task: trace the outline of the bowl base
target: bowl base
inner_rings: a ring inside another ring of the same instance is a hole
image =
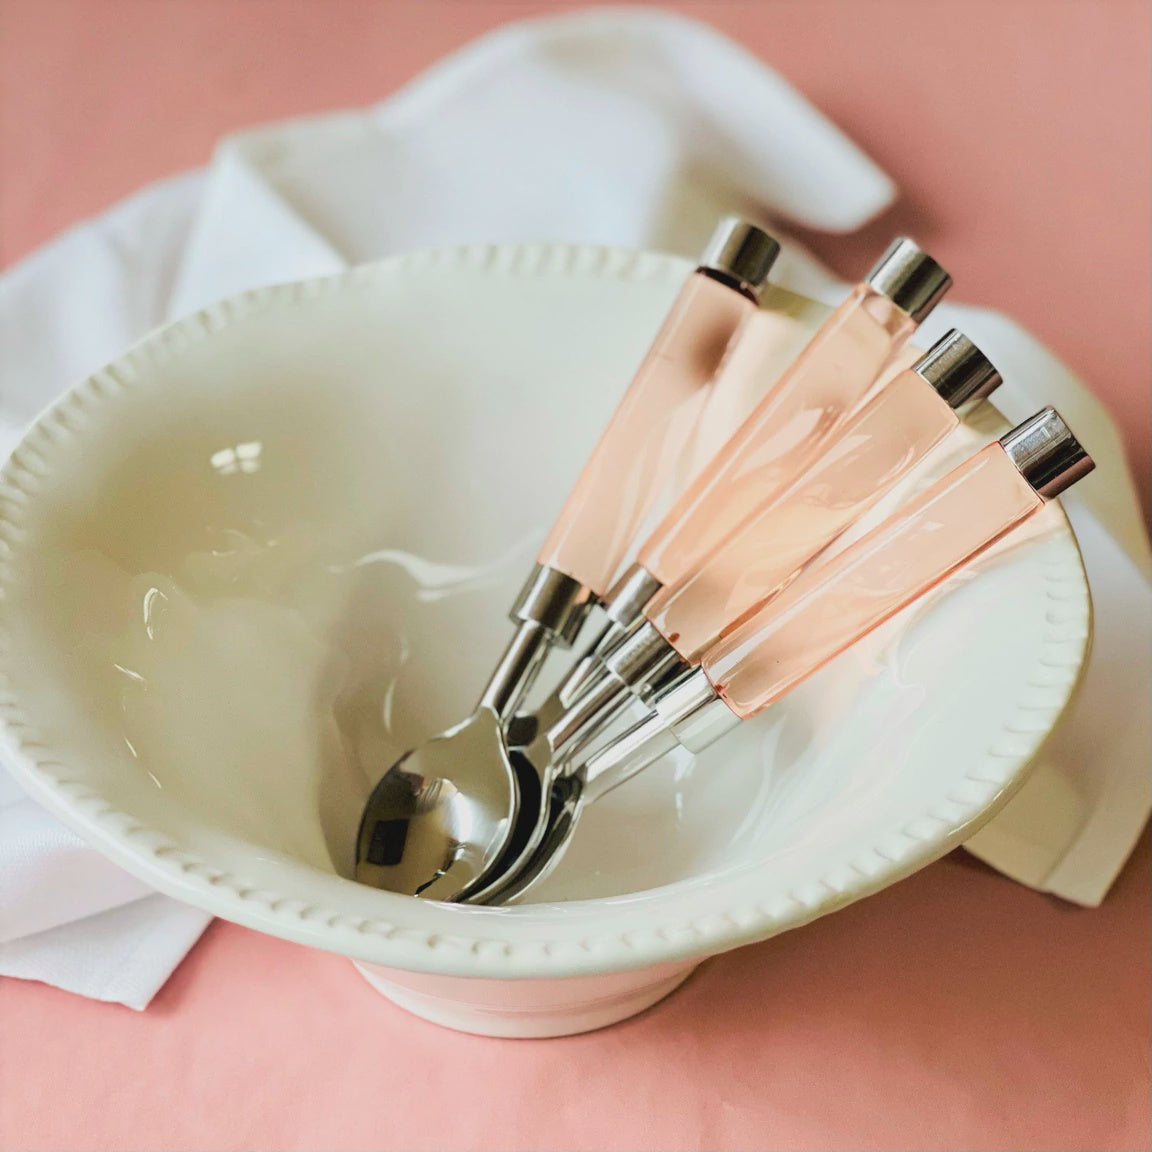
[[[690,961],[636,970],[564,979],[487,980],[415,973],[354,961],[354,965],[374,988],[398,1006],[426,1020],[451,1029],[480,1035],[508,1038],[548,1038],[588,1032],[622,1021],[647,1009],[682,985],[700,961]]]

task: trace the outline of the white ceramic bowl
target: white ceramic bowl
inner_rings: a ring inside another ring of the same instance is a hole
[[[1090,605],[1074,539],[1055,505],[1031,531],[833,663],[782,704],[699,757],[660,764],[589,811],[564,864],[531,905],[502,909],[444,906],[370,890],[345,878],[366,781],[408,745],[467,713],[509,629],[503,617],[562,498],[689,267],[677,259],[585,247],[481,247],[400,258],[331,279],[256,291],[165,328],[74,389],[33,427],[4,470],[0,492],[0,699],[6,760],[34,795],[100,850],[157,888],[233,921],[352,957],[378,989],[420,1015],[465,1030],[502,1035],[554,1035],[597,1027],[641,1010],[675,987],[703,957],[792,928],[896,881],[960,843],[1008,798],[1071,694],[1088,642]],[[799,342],[823,310],[792,299]]]

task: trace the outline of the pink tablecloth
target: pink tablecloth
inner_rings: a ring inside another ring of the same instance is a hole
[[[12,980],[0,986],[0,1148],[253,1148],[1146,1148],[1149,1144],[1149,860],[1147,837],[1103,908],[1084,912],[1022,888],[957,855],[887,893],[800,931],[712,962],[672,999],[641,1018],[600,1034],[553,1042],[498,1042],[455,1035],[414,1020],[375,995],[344,961],[218,923],[145,1015]],[[963,285],[963,298],[1008,309],[1065,357],[1121,418],[1139,475],[1148,480],[1149,282],[1149,12],[1143,0],[1088,4],[823,0],[786,4],[713,1],[679,6],[749,44],[836,119],[910,191],[907,204],[851,241],[812,237],[813,247],[843,273],[857,273],[894,230],[907,229],[932,246]],[[6,264],[71,222],[160,175],[203,162],[217,135],[255,121],[377,99],[443,53],[498,22],[559,6],[501,0],[3,0],[0,59],[0,258]]]

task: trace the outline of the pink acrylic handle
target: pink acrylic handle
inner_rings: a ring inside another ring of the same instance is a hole
[[[792,486],[757,510],[702,566],[677,583],[667,586],[646,605],[645,615],[677,649],[681,656],[693,663],[722,633],[762,606],[792,582],[812,558],[866,512],[959,423],[954,411],[919,374],[907,369],[896,376],[845,424],[836,442]]]
[[[653,345],[592,454],[538,556],[539,563],[558,569],[602,595],[607,591],[639,527],[679,464],[705,392],[740,321],[756,309],[752,299],[698,271],[690,276]]]
[[[833,439],[853,410],[862,402],[915,327],[913,320],[893,303],[863,284],[825,321],[806,348],[710,464],[697,477],[639,551],[639,563],[666,585],[695,570],[745,519],[799,475]]]
[[[1042,506],[1043,501],[1023,478],[999,443],[993,443],[924,491],[888,519],[819,569],[810,570],[706,653],[701,666],[724,701],[741,719],[754,715],[948,576]]]

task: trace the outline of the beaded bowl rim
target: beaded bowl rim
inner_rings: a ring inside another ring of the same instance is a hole
[[[246,926],[373,964],[446,975],[488,978],[574,977],[698,958],[773,936],[884,888],[950,851],[994,815],[1023,783],[1029,766],[1072,698],[1082,671],[1091,636],[1091,603],[1079,549],[1065,517],[1058,563],[1044,566],[1050,607],[1026,706],[1021,702],[982,761],[973,763],[958,793],[861,852],[849,863],[785,893],[758,900],[754,874],[717,879],[744,889],[743,896],[702,916],[676,915],[676,883],[625,898],[590,899],[564,904],[495,909],[439,905],[372,890],[381,915],[358,916],[282,891],[257,886],[135,819],[76,778],[64,757],[43,741],[12,686],[7,614],[18,559],[28,536],[23,523],[59,452],[76,452],[93,408],[123,399],[145,384],[148,370],[254,315],[279,307],[293,308],[332,294],[362,292],[385,281],[442,272],[446,267],[481,275],[539,276],[558,275],[679,283],[692,266],[678,257],[615,248],[562,244],[496,244],[420,251],[349,269],[336,275],[251,290],[163,326],[64,394],[32,424],[0,472],[0,746],[5,762],[31,795],[102,853],[162,893]],[[419,904],[420,925],[404,924],[413,904]],[[615,907],[612,927],[595,923]],[[634,916],[643,901],[646,926]],[[562,921],[577,931],[556,934]]]

